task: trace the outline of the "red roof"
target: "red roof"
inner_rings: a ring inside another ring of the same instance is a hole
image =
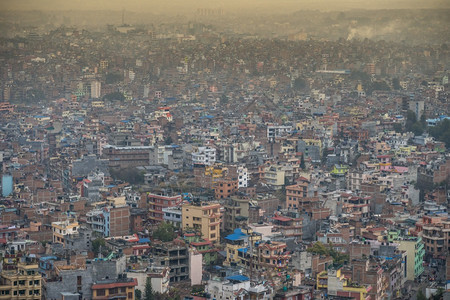
[[[274,216],[273,218],[274,220],[283,221],[291,221],[292,219],[288,217],[280,216]]]

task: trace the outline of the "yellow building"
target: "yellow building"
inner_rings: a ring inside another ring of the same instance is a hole
[[[262,240],[262,235],[258,233],[254,233],[252,229],[244,229],[238,228],[234,230],[233,234],[228,235],[225,239],[226,241],[226,252],[227,256],[224,264],[229,265],[232,263],[241,264],[245,264],[244,258],[245,256],[243,254],[247,253],[251,245],[256,248],[255,243]]]
[[[197,205],[193,204],[184,204],[182,207],[182,226],[184,230],[191,229],[201,233],[203,238],[210,241],[215,242],[220,242],[220,232],[221,212],[220,214],[221,205],[217,203],[202,203]]]
[[[41,275],[38,270],[38,263],[32,263],[28,264],[24,263],[19,263],[16,270],[3,270],[0,275],[0,299],[25,299],[30,300],[34,299],[38,300],[41,299]]]
[[[370,296],[368,294],[372,289],[372,285],[361,285],[353,283],[348,279],[341,273],[341,268],[333,269],[335,268],[329,268],[328,271],[324,271],[320,272],[317,276],[317,289],[326,289],[328,294],[333,295],[346,297],[350,297],[355,299],[362,300],[370,299]]]
[[[91,105],[93,106],[91,107],[99,108],[103,108],[104,106],[104,102],[102,101],[92,101]]]
[[[73,234],[77,234],[78,232],[79,225],[77,221],[73,221],[67,220],[66,221],[58,222],[52,222],[53,242],[55,243],[59,243],[64,245],[65,241],[65,236]]]
[[[97,282],[92,285],[92,300],[115,299],[135,299],[135,286],[137,286],[137,279],[133,278],[126,278],[128,279],[116,280],[105,280]]]

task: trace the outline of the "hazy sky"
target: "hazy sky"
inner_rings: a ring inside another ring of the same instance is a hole
[[[125,9],[130,11],[164,13],[176,13],[193,11],[199,8],[221,8],[227,11],[238,11],[243,10],[251,12],[256,10],[263,11],[282,12],[305,9],[332,10],[365,9],[431,8],[450,8],[450,0],[0,0],[0,10],[4,11],[7,10],[120,10]]]

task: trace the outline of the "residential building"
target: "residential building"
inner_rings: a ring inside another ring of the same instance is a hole
[[[143,207],[148,208],[149,212],[148,217],[153,224],[157,224],[161,223],[164,219],[164,213],[162,209],[176,206],[182,204],[182,199],[181,195],[161,195],[148,192],[146,196],[142,197],[141,201],[142,205],[139,206]]]
[[[107,145],[103,147],[102,154],[105,159],[109,160],[109,167],[117,169],[123,169],[132,167],[147,166],[149,165],[149,153],[152,146],[121,146]]]
[[[93,283],[91,288],[92,290],[92,300],[115,299],[128,299],[132,300],[135,299],[135,288],[137,285],[137,280],[132,278],[128,278],[124,277],[126,278],[114,279],[100,280]]]
[[[66,236],[75,234],[78,232],[79,226],[78,222],[74,220],[71,220],[67,219],[66,221],[56,222],[52,222],[53,241],[54,243],[58,243],[64,245],[65,243]]]
[[[194,230],[201,233],[203,238],[207,240],[211,241],[215,243],[220,241],[220,234],[221,212],[220,213],[221,205],[218,203],[200,203],[196,204],[182,204],[182,226],[183,230],[193,229]]]
[[[394,242],[399,244],[398,249],[406,252],[407,258],[407,274],[406,276],[407,280],[414,280],[420,276],[424,271],[423,261],[425,254],[425,249],[421,237],[415,237],[409,236],[411,237],[402,237]]]
[[[153,241],[152,246],[151,252],[153,259],[155,267],[170,267],[169,278],[170,276],[170,282],[176,282],[189,279],[189,248],[186,243],[180,240],[175,240],[171,242],[165,242]]]
[[[208,146],[204,146],[206,147],[198,147],[197,151],[192,153],[192,159],[193,165],[204,165],[209,166],[213,165],[216,161],[216,149],[212,147]]]
[[[21,299],[40,300],[42,296],[41,291],[42,282],[41,281],[42,277],[40,273],[38,264],[32,259],[23,257],[14,270],[3,270],[0,273],[0,299]]]

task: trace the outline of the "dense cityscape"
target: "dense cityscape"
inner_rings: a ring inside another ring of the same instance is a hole
[[[450,220],[448,215],[450,178],[449,19],[450,10],[416,10],[294,11],[276,15],[253,14],[246,18],[219,7],[198,7],[190,17],[153,15],[131,11],[77,12],[0,11],[0,164],[0,299],[80,300],[84,299],[277,300],[331,299],[335,300],[450,299]]]

